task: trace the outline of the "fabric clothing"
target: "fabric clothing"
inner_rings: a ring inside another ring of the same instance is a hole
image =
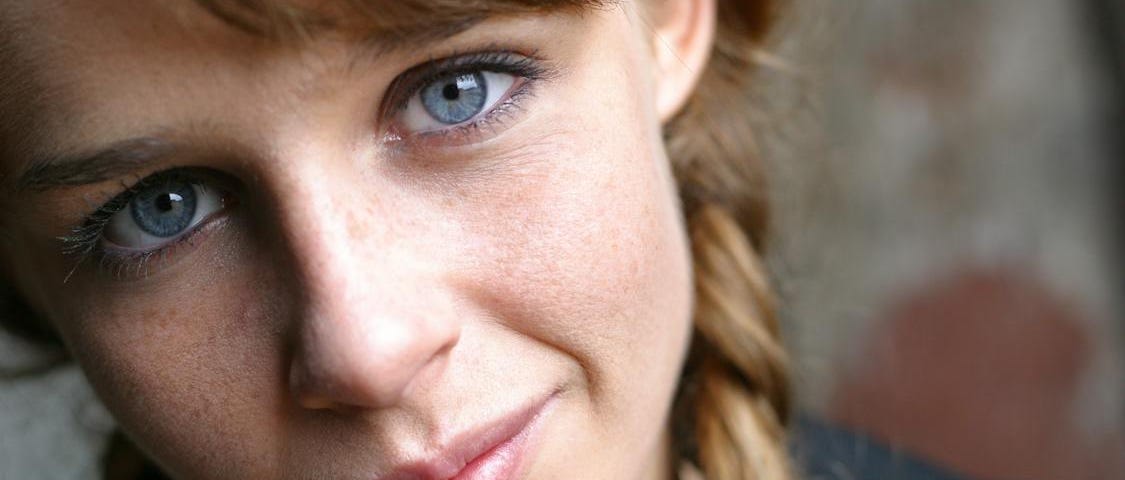
[[[808,416],[800,416],[793,426],[790,445],[791,453],[800,473],[798,477],[803,480],[971,480],[965,477],[954,473],[858,433]]]

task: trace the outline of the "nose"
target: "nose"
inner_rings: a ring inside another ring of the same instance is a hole
[[[308,314],[302,323],[290,369],[290,387],[298,405],[311,409],[374,409],[391,407],[399,403],[413,382],[431,366],[438,366],[442,357],[458,340],[458,330],[433,312],[410,312],[389,308],[363,308],[363,302],[347,305],[355,300],[346,295],[340,295]]]
[[[292,248],[300,285],[300,298],[288,379],[290,391],[297,404],[307,409],[378,409],[398,405],[414,385],[439,372],[444,359],[460,337],[458,317],[450,290],[442,286],[436,261],[426,259],[409,237],[419,231],[410,227],[398,230],[385,226],[395,223],[390,215],[373,211],[369,202],[342,201],[339,193],[308,197],[324,199],[292,215],[289,226]],[[351,210],[348,205],[363,205]]]

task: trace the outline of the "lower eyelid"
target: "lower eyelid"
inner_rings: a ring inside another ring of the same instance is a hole
[[[396,115],[396,121],[405,135],[417,135],[444,130],[449,130],[461,125],[469,124],[484,116],[508,99],[516,87],[527,79],[517,75],[486,70],[477,71],[485,81],[484,85],[487,90],[487,96],[483,104],[485,108],[473,118],[459,124],[445,124],[434,116],[425,104],[424,96],[426,89],[424,88],[413,94],[410,99]],[[454,76],[446,76],[442,81],[448,81]],[[435,81],[427,85],[434,85]]]
[[[182,249],[196,249],[212,235],[225,228],[231,219],[229,212],[222,210],[204,219],[194,228],[157,249],[147,250],[139,250],[107,245],[100,247],[96,256],[97,270],[119,280],[146,278],[180,260],[177,256],[190,254]],[[161,262],[154,266],[153,262]]]
[[[104,231],[99,232],[97,238],[92,241],[89,249],[74,252],[75,263],[69,275],[73,275],[84,263],[99,274],[118,280],[135,280],[147,278],[174,264],[201,247],[213,235],[226,230],[232,219],[237,217],[239,190],[236,183],[222,175],[203,172],[198,175],[208,179],[192,183],[202,201],[197,207],[189,228],[170,240],[151,248],[137,248],[115,244],[106,237]],[[219,187],[215,184],[229,184],[230,188]],[[109,215],[115,215],[122,210],[118,210]]]
[[[135,217],[129,214],[129,209],[134,208],[131,200],[110,217],[101,234],[102,243],[116,243],[123,249],[141,251],[159,249],[161,245],[173,242],[177,238],[193,230],[209,217],[223,209],[223,195],[221,191],[209,188],[206,184],[197,182],[189,182],[190,188],[195,192],[194,199],[195,203],[193,216],[187,223],[188,227],[179,235],[173,237],[161,239],[143,231],[136,223]],[[115,240],[129,239],[135,245],[150,244],[152,246],[123,246]]]
[[[225,213],[221,209],[208,213],[201,213],[197,212],[195,218],[192,219],[192,226],[187,229],[182,233],[164,242],[163,244],[149,248],[140,248],[123,246],[115,243],[103,236],[102,241],[103,248],[111,248],[116,251],[121,252],[132,252],[138,254],[149,252],[158,251],[166,246],[177,242],[183,238],[192,235],[202,228],[208,223],[212,221]]]
[[[491,109],[465,124],[457,125],[444,129],[396,137],[408,141],[408,147],[455,147],[485,140],[479,132],[492,129],[494,134],[496,129],[505,126],[505,119],[519,113],[526,107],[525,102],[534,97],[537,80],[525,78],[517,78],[511,87],[496,103]]]

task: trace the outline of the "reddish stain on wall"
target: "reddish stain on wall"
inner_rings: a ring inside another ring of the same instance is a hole
[[[1079,312],[1032,276],[1013,269],[969,269],[903,294],[878,320],[856,363],[842,377],[829,408],[830,418],[951,469],[979,479],[1021,479],[1032,480],[1125,478],[1125,442],[1121,433],[1112,438],[1091,438],[1074,427],[1075,389],[1090,360],[1091,346]]]

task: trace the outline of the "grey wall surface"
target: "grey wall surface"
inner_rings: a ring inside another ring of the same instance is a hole
[[[1125,367],[1120,238],[1121,196],[1119,146],[1124,125],[1106,123],[1118,113],[1122,85],[1113,82],[1111,56],[1100,49],[1090,3],[1064,0],[994,0],[990,1],[868,0],[861,2],[801,2],[808,13],[799,19],[802,40],[783,49],[800,73],[794,77],[807,99],[786,90],[784,74],[770,80],[772,88],[787,92],[793,120],[771,159],[778,228],[771,261],[785,297],[788,340],[795,354],[799,398],[804,407],[881,435],[908,438],[907,432],[865,418],[843,401],[879,401],[867,409],[890,408],[905,416],[930,414],[923,401],[909,395],[910,385],[884,385],[871,393],[875,380],[864,380],[865,393],[841,383],[888,374],[871,352],[893,317],[933,315],[903,306],[946,285],[976,285],[938,308],[949,310],[949,332],[973,318],[981,332],[948,333],[938,325],[931,343],[960,338],[960,344],[936,345],[932,357],[893,351],[878,357],[947,363],[953,369],[957,355],[978,355],[1009,363],[1001,376],[986,378],[987,363],[952,380],[967,403],[979,402],[997,416],[1026,403],[1058,398],[1058,405],[1043,410],[1062,419],[1034,435],[1066,438],[1074,448],[1046,439],[1017,452],[994,444],[990,459],[962,459],[968,455],[928,442],[916,446],[965,471],[995,478],[1109,478],[1079,465],[1093,463],[1104,471],[1125,476],[1125,411]],[[1050,365],[1074,357],[1073,385],[1034,384],[1014,399],[1017,382],[1009,378],[1037,375],[1034,365]],[[1041,319],[1034,310],[1040,305],[1058,305],[1066,319]],[[1022,336],[1055,328],[1073,333],[1074,340]],[[1020,457],[1040,472],[1014,475]],[[940,367],[901,364],[902,369],[940,373]],[[971,351],[990,334],[990,352]],[[1036,455],[1056,458],[1056,463],[1032,461]],[[1012,423],[1036,424],[1036,419],[1011,418]],[[911,372],[896,372],[897,378],[911,378]],[[979,312],[986,303],[995,313]]]

